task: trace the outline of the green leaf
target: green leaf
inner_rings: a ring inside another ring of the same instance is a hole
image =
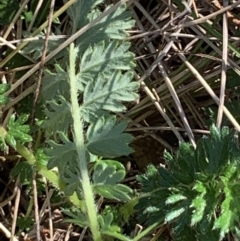
[[[72,24],[72,30],[71,34],[75,33],[76,31],[82,27],[88,22],[87,15],[86,13],[88,13],[95,7],[99,4],[103,2],[103,0],[90,0],[86,1],[82,0],[77,0],[72,6],[67,9],[67,13],[69,16],[71,20]],[[65,2],[67,2],[66,0]]]
[[[166,204],[174,204],[182,200],[184,200],[187,198],[181,194],[175,194],[170,196],[169,196],[166,201]]]
[[[106,236],[114,237],[112,238],[104,237],[104,240],[115,240],[130,241],[130,238],[126,236],[121,233],[121,229],[118,225],[114,223],[113,218],[113,213],[108,211],[105,215],[105,213],[98,216],[98,220],[100,227],[100,232]]]
[[[114,185],[123,180],[126,174],[125,167],[120,163],[116,161],[110,160],[101,160],[103,161],[99,161],[95,164],[93,176],[93,180],[94,184],[99,184]]]
[[[6,105],[9,101],[9,97],[8,97],[4,95],[0,95],[0,105]]]
[[[5,138],[6,143],[14,148],[16,148],[16,143],[17,143],[14,137],[14,136],[7,134]]]
[[[17,224],[18,228],[22,231],[20,232],[25,231],[29,232],[31,227],[32,227],[33,224],[34,226],[34,219],[31,217],[23,217],[19,216],[17,219]]]
[[[100,72],[106,76],[110,76],[114,70],[130,70],[134,68],[135,64],[133,63],[134,55],[133,53],[129,51],[130,46],[130,42],[124,42],[120,44],[120,43],[116,41],[112,41],[107,44],[104,42],[100,42],[94,45],[94,47],[90,47],[85,51],[81,60],[79,78],[83,80],[79,81],[87,83],[88,80],[95,79]]]
[[[56,100],[54,99],[48,102],[48,105],[46,111],[45,109],[45,113],[48,119],[44,121],[42,126],[46,131],[48,135],[52,135],[56,133],[57,131],[61,130],[62,132],[66,132],[68,131],[71,124],[72,124],[71,107],[70,103],[62,96],[58,96],[60,97]]]
[[[131,135],[123,132],[127,126],[127,122],[116,123],[116,118],[114,116],[106,119],[103,117],[99,118],[99,120],[95,123],[90,125],[87,132],[87,141],[88,139],[87,147],[88,151],[95,155],[106,157],[114,157],[126,155],[130,154],[133,150],[127,145],[134,139]]]
[[[203,183],[199,182],[198,182],[194,185],[193,189],[194,189],[201,194],[194,199],[193,200],[191,206],[192,207],[194,208],[192,217],[191,222],[191,226],[192,226],[199,222],[203,219],[204,212],[207,205],[206,198],[205,196],[207,192],[207,190]]]
[[[82,184],[80,171],[77,164],[72,161],[70,165],[67,166],[67,168],[64,173],[61,174],[61,179],[65,184],[64,192],[66,196],[72,196],[75,191],[77,195],[80,200],[82,200],[83,199]]]
[[[110,185],[102,185],[98,184],[100,185],[94,185],[94,192],[99,195],[109,199],[112,199],[120,201],[128,201],[131,199],[130,195],[132,192],[131,188],[130,188],[127,186],[122,184]]]
[[[228,80],[226,84],[226,88],[232,90],[234,90],[234,87],[239,87],[240,85],[240,77],[238,73],[237,73],[232,69],[231,69],[227,71],[227,80]]]
[[[179,217],[185,210],[185,208],[180,208],[173,210],[168,213],[165,218],[165,223],[171,222],[173,220]]]
[[[69,163],[75,160],[76,160],[76,154],[77,156],[75,144],[68,139],[67,135],[62,132],[57,132],[61,144],[58,143],[52,140],[49,140],[48,143],[50,146],[50,148],[46,149],[46,153],[50,158],[48,164],[48,168],[51,169],[55,167],[59,168],[60,173],[64,173]]]
[[[24,183],[26,181],[31,181],[32,179],[33,173],[33,169],[31,165],[26,162],[21,162],[17,163],[11,171],[11,175],[14,177],[18,177],[16,176],[20,175],[20,179],[21,183]]]
[[[18,0],[1,0],[0,3],[0,25],[8,25],[13,19],[16,13],[19,8],[19,4]]]
[[[0,95],[1,95],[8,91],[11,87],[11,85],[9,84],[0,84]]]
[[[181,232],[175,232],[175,230],[174,230],[172,235],[173,237],[173,241],[195,241],[196,239],[194,230],[186,225],[185,225]]]
[[[39,149],[41,148],[37,149],[36,154],[35,152],[36,164],[37,165],[39,169],[43,167],[46,167],[48,163],[49,159],[49,157],[45,154],[45,150],[43,149]]]
[[[139,87],[139,83],[135,82],[131,82],[133,76],[133,72],[126,72],[123,76],[120,71],[114,71],[112,75],[108,78],[105,78],[105,76],[100,74],[95,81],[89,81],[84,91],[84,99],[82,107],[83,116],[85,119],[86,112],[92,112],[100,110],[104,110],[116,112],[122,112],[126,110],[126,107],[121,103],[124,101],[133,101],[139,96],[135,93]]]
[[[134,26],[135,22],[132,18],[132,14],[130,11],[126,11],[126,4],[122,4],[118,9],[105,17],[84,33],[77,39],[77,43],[79,47],[79,52],[81,56],[85,50],[90,46],[93,46],[93,44],[98,43],[104,40],[104,41],[108,42],[111,38],[112,39],[122,40],[128,36],[126,30],[130,29]],[[101,14],[100,10],[97,9],[93,11],[88,15],[88,22],[90,22]],[[82,20],[79,27],[83,27],[87,22]],[[86,16],[86,12],[84,12],[83,16]]]
[[[24,125],[24,124],[28,119],[28,115],[24,114],[17,119],[15,115],[12,115],[9,120],[9,122],[7,126],[8,128],[8,132],[5,138],[7,143],[13,147],[15,148],[16,146],[16,141],[18,141],[22,143],[24,143],[32,141],[32,137],[28,134],[30,132],[30,128],[29,125]]]
[[[130,218],[135,212],[134,207],[135,209],[135,207],[138,202],[138,198],[133,198],[135,199],[132,199],[126,203],[122,206],[120,207],[119,212],[122,217],[124,222],[128,223],[130,219]]]
[[[156,189],[161,185],[160,182],[162,179],[156,167],[155,166],[150,164],[147,168],[146,172],[144,174],[138,175],[136,177],[137,181],[141,184],[142,188],[142,192],[145,193],[152,191]]]
[[[3,136],[1,133],[0,140],[0,150],[4,152],[4,153],[8,153],[9,152],[9,148],[7,144],[6,143],[6,139],[5,141],[6,136]]]
[[[87,216],[78,209],[68,210],[70,209],[63,209],[62,211],[68,216],[72,217],[70,218],[68,218],[64,220],[65,222],[72,223],[81,227],[85,227],[90,225],[89,224]]]
[[[125,170],[124,166],[120,163],[116,161],[110,160],[101,160],[103,161],[99,161],[95,164],[93,176],[94,188],[94,192],[104,197],[111,199],[115,199],[121,201],[126,201],[130,200],[130,196],[129,195],[132,191],[130,188],[124,185],[117,183],[124,179],[126,173]]]
[[[55,68],[54,72],[51,71],[47,69],[44,72],[44,76],[42,81],[42,85],[40,93],[42,100],[45,101],[52,99],[60,95],[66,98],[69,97],[69,84],[67,80],[68,80],[68,73],[62,69],[62,68],[59,64],[55,64],[54,66]]]
[[[177,179],[172,175],[170,171],[165,168],[160,166],[158,170],[159,174],[162,178],[162,180],[160,180],[160,185],[163,187],[171,187],[177,184]]]
[[[229,232],[231,227],[233,227],[234,221],[234,215],[235,217],[234,209],[232,209],[232,205],[233,197],[231,191],[232,190],[228,187],[226,185],[224,189],[225,195],[225,199],[222,203],[221,208],[221,214],[214,223],[214,229],[220,229],[220,237],[221,239]]]
[[[64,192],[66,196],[71,196],[75,191],[80,199],[82,199],[82,191],[81,178],[77,156],[76,148],[75,144],[68,139],[67,135],[62,132],[57,132],[60,144],[52,140],[48,141],[50,148],[44,150],[49,158],[47,167],[50,169],[56,167],[58,168],[59,173],[61,181],[65,183]]]
[[[45,38],[34,41],[29,41],[27,45],[21,50],[23,54],[27,55],[31,55],[31,56],[34,60],[38,60],[41,58],[44,46],[45,40]],[[51,39],[48,41],[47,50],[47,54],[48,54],[58,47],[64,40],[62,39],[55,39],[53,42]],[[27,37],[26,34],[25,37]]]

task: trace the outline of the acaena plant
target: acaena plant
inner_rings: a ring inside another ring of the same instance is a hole
[[[159,167],[149,166],[146,173],[137,177],[142,185],[142,195],[136,207],[141,221],[150,224],[156,223],[160,224],[164,223],[172,225],[172,235],[174,240],[197,240],[201,241],[208,240],[223,240],[224,237],[231,232],[236,238],[240,239],[239,220],[240,210],[239,206],[240,174],[240,160],[239,135],[225,127],[219,130],[213,125],[211,128],[211,136],[202,137],[195,150],[191,144],[185,143],[181,144],[177,155],[173,156],[169,153],[165,151],[166,167]]]

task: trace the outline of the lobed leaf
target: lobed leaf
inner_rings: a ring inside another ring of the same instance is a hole
[[[106,185],[97,184],[99,185],[94,185],[94,192],[99,195],[109,199],[112,199],[120,201],[127,201],[131,200],[130,194],[132,193],[132,189],[127,186],[122,184],[110,185],[104,184]]]
[[[95,164],[94,169],[93,178],[94,188],[94,192],[104,197],[111,199],[115,199],[121,201],[126,201],[130,200],[130,196],[129,195],[132,191],[130,188],[125,185],[119,184],[117,183],[124,179],[126,173],[125,170],[124,166],[120,163],[116,161],[110,160],[102,160],[104,161],[99,161]]]
[[[25,114],[20,116],[17,120],[15,114],[10,117],[9,122],[7,126],[8,127],[8,131],[5,137],[6,142],[13,147],[16,148],[16,142],[18,141],[22,143],[26,143],[32,141],[32,137],[29,135],[30,129],[30,127],[31,126],[23,124],[28,120],[28,115]]]
[[[67,80],[68,80],[68,73],[64,70],[62,68],[59,64],[55,64],[54,67],[55,67],[54,72],[51,71],[47,69],[44,72],[44,76],[42,80],[42,84],[40,94],[42,100],[44,101],[48,101],[52,99],[53,99],[59,95],[64,97],[67,98],[69,97],[69,84]]]
[[[48,135],[52,135],[56,133],[60,130],[63,132],[67,132],[68,131],[71,124],[72,124],[71,107],[70,103],[62,96],[58,96],[60,97],[56,100],[54,99],[48,102],[48,105],[45,111],[47,118],[43,123],[42,127],[46,130],[47,134]]]
[[[185,208],[179,208],[174,210],[173,210],[168,213],[167,214],[165,217],[165,223],[167,223],[172,221],[180,216],[185,210]]]
[[[126,172],[124,166],[120,163],[116,161],[110,160],[106,160],[102,161],[98,161],[95,165],[94,167],[93,180],[94,184],[100,184],[105,185],[103,184],[110,185],[114,185],[123,180],[126,174]]]
[[[89,152],[95,155],[106,157],[114,157],[118,156],[127,155],[133,151],[128,145],[134,138],[129,134],[123,133],[127,126],[127,122],[116,123],[116,117],[113,116],[106,119],[102,117],[95,123],[91,124],[88,129],[86,135],[88,141],[86,147]]]
[[[25,162],[21,162],[17,163],[11,171],[11,175],[14,177],[20,176],[20,180],[22,184],[23,183],[26,181],[28,181],[28,182],[32,180],[33,174],[33,169],[31,165],[29,163]]]
[[[93,45],[102,41],[108,42],[111,38],[112,39],[122,40],[128,36],[126,30],[130,29],[134,26],[135,22],[132,18],[132,15],[130,11],[127,11],[126,4],[122,4],[119,8],[101,20],[88,30],[81,35],[77,40],[77,44],[79,48],[80,57],[88,47]],[[97,17],[102,13],[100,10],[96,9],[90,13],[87,17],[88,17],[88,23]],[[79,28],[83,27],[87,23],[84,19],[84,21],[78,23],[80,24]],[[85,17],[87,12],[84,12]]]
[[[129,51],[130,46],[130,42],[124,42],[120,44],[118,41],[112,41],[107,44],[103,41],[94,45],[94,47],[90,47],[85,51],[81,60],[80,67],[80,71],[77,77],[80,79],[80,83],[84,82],[87,83],[87,81],[92,79],[96,79],[98,74],[101,73],[109,77],[112,73],[112,71],[117,70],[130,70],[134,68],[135,64],[133,63],[134,55],[133,53]]]
[[[222,239],[230,230],[231,227],[232,229],[234,222],[234,215],[235,217],[234,211],[231,206],[233,198],[231,191],[228,187],[226,187],[224,188],[225,194],[225,199],[222,203],[221,208],[221,214],[214,223],[213,229],[220,229],[220,238]]]
[[[72,196],[75,191],[77,195],[80,200],[81,200],[85,197],[83,197],[82,184],[81,175],[78,166],[72,161],[65,171],[61,173],[61,179],[65,184],[64,192],[66,196]]]
[[[73,211],[69,209],[63,209],[65,210],[61,210],[68,216],[72,218],[68,218],[63,221],[67,222],[72,223],[81,227],[84,227],[89,226],[89,222],[87,216],[78,209],[74,209]]]
[[[38,60],[41,58],[44,47],[45,40],[44,38],[33,41],[29,41],[27,45],[21,50],[23,54],[27,55],[31,55],[32,58],[37,61]],[[62,39],[55,39],[53,42],[51,39],[48,41],[47,50],[47,54],[48,54],[58,47],[59,45],[63,43],[64,40]],[[25,35],[26,39],[28,36]],[[44,35],[43,37],[45,37]]]
[[[49,144],[50,148],[46,149],[46,153],[50,158],[48,164],[48,168],[51,169],[55,167],[57,167],[62,174],[66,169],[67,165],[74,160],[76,160],[76,149],[75,144],[68,139],[67,135],[62,132],[57,132],[61,144],[58,143],[50,139],[47,143]]]
[[[67,14],[68,14],[70,18],[72,23],[71,34],[75,33],[75,32],[86,24],[87,24],[88,20],[86,12],[87,13],[88,13],[95,7],[99,4],[103,2],[103,0],[90,0],[86,1],[82,0],[77,0],[72,6],[67,9]]]
[[[126,108],[122,102],[133,101],[139,96],[135,93],[138,89],[139,83],[135,82],[131,82],[133,76],[133,72],[129,72],[129,71],[122,75],[120,71],[114,71],[112,75],[108,78],[105,78],[105,76],[100,74],[95,81],[89,81],[84,91],[83,101],[83,105],[81,106],[83,117],[86,121],[86,115],[89,115],[89,112],[93,112],[101,110],[116,112],[122,112],[126,110]]]

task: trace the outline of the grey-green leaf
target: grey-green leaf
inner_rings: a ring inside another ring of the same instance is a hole
[[[59,64],[55,64],[55,71],[51,71],[47,69],[44,72],[44,76],[42,81],[42,85],[40,93],[41,98],[43,101],[47,101],[54,98],[58,95],[61,95],[65,97],[65,98],[69,96],[69,84],[67,80],[68,80],[68,73],[62,69],[62,68]]]
[[[81,60],[80,68],[80,72],[78,76],[80,78],[80,82],[86,82],[90,79],[96,79],[97,75],[101,72],[107,76],[111,75],[113,70],[128,70],[132,69],[136,66],[133,61],[134,57],[133,53],[129,51],[130,46],[130,42],[124,42],[120,44],[118,41],[112,41],[107,44],[103,41],[94,45],[94,47],[90,47],[85,51]]]
[[[88,151],[96,155],[106,157],[115,157],[129,154],[134,151],[127,145],[134,139],[131,135],[123,132],[127,126],[127,122],[123,122],[117,123],[116,121],[116,117],[111,117],[106,120],[103,116],[95,123],[90,125],[87,132],[87,141],[88,139],[87,147]]]
[[[118,9],[105,17],[84,33],[77,39],[77,43],[79,47],[79,52],[81,56],[85,50],[90,46],[93,46],[93,44],[98,43],[102,41],[108,41],[112,39],[122,40],[128,36],[126,30],[130,29],[134,26],[135,22],[132,18],[132,14],[130,11],[126,11],[126,5],[122,4]],[[100,10],[97,9],[93,11],[88,15],[88,22],[90,22],[101,14]],[[84,19],[81,24],[81,28],[87,23]],[[84,14],[85,16],[85,11]]]
[[[139,83],[131,81],[133,77],[133,72],[129,71],[122,75],[120,71],[114,71],[112,75],[108,78],[100,74],[95,81],[89,81],[84,91],[84,96],[82,108],[83,116],[85,120],[85,113],[93,112],[101,110],[106,110],[116,112],[122,112],[126,110],[126,108],[122,102],[130,101],[134,101],[138,96],[136,93],[139,87]]]
[[[52,140],[48,141],[48,143],[50,146],[50,148],[46,150],[47,155],[51,158],[50,159],[48,163],[48,168],[51,169],[55,167],[58,167],[61,173],[61,169],[63,172],[65,168],[70,161],[76,160],[76,151],[75,144],[69,140],[67,136],[62,132],[58,132],[58,137],[61,142],[61,144],[57,143],[56,142]]]
[[[51,135],[52,135],[56,133],[56,132],[60,130],[64,132],[68,132],[67,131],[72,122],[71,110],[71,106],[69,102],[62,96],[59,96],[59,98],[55,100],[55,99],[48,102],[48,106],[45,110],[45,113],[48,119],[43,122],[43,128],[45,128],[46,129],[48,133],[46,134]]]
[[[118,184],[116,185],[94,185],[94,192],[99,195],[109,199],[112,199],[120,201],[128,201],[131,199],[130,195],[132,191],[128,186],[122,184]]]
[[[116,161],[112,160],[104,160],[100,161],[100,160],[95,164],[93,176],[93,180],[94,184],[99,184],[114,185],[121,181],[125,177],[126,173],[125,168],[122,164]]]

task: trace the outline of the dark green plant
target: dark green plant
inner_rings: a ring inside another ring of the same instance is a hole
[[[16,0],[0,0],[0,25],[6,25],[10,23],[14,17],[19,7],[19,2]]]
[[[3,105],[8,103],[9,102],[9,98],[5,95],[3,94],[6,92],[10,89],[10,85],[8,84],[0,84],[0,105]]]
[[[240,174],[240,153],[238,140],[239,136],[235,136],[236,132],[231,131],[226,126],[219,131],[215,126],[211,126],[211,135],[204,137],[199,141],[195,151],[192,145],[187,143],[181,144],[177,155],[173,156],[169,153],[165,151],[166,167],[159,167],[149,166],[146,173],[137,177],[142,186],[143,195],[136,207],[138,211],[140,220],[145,221],[149,224],[156,223],[172,223],[174,240],[222,240],[230,231],[237,235],[239,232],[239,218],[240,212],[239,203],[240,199],[239,196],[240,184],[239,180]]]

